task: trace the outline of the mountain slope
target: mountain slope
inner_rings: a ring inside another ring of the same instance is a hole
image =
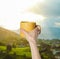
[[[1,27],[0,28],[0,42],[4,43],[5,44],[13,44],[14,43],[15,44],[19,42],[20,38],[21,37],[17,34],[9,30],[5,29]]]

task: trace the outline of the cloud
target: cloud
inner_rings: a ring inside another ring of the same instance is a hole
[[[33,13],[41,14],[45,16],[56,16],[54,17],[59,16],[60,16],[60,0],[45,0],[45,2],[43,3],[39,3],[35,6],[30,9],[30,11],[35,12]]]
[[[55,25],[56,27],[60,27],[60,22],[56,22]]]
[[[45,19],[46,20],[42,22],[42,27],[47,27],[51,28],[52,27],[56,27],[56,24],[54,23],[60,23],[60,18],[56,17],[48,17]],[[60,28],[59,25],[58,28]]]
[[[30,11],[37,14],[41,15],[46,16],[46,18],[44,22],[41,24],[43,25],[42,30],[40,37],[40,38],[45,39],[43,38],[50,39],[48,38],[52,39],[51,38],[55,39],[53,38],[58,39],[56,38],[60,39],[60,0],[44,0],[44,2],[43,3],[39,3],[33,7],[28,10]]]

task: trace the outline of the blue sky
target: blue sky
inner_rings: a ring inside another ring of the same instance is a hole
[[[43,24],[42,28],[43,26],[42,31],[42,32],[40,36],[40,37],[44,39],[44,38],[49,39],[56,39],[56,38],[60,39],[60,0],[45,0],[45,2],[43,3],[38,3],[36,6],[35,8],[35,6],[29,10],[31,11],[38,14],[44,15],[46,18],[44,22],[41,24]]]

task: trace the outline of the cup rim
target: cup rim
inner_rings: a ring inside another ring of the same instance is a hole
[[[21,23],[35,23],[36,25],[36,22],[30,21],[21,21]]]

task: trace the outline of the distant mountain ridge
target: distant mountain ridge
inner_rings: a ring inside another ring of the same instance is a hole
[[[41,35],[40,33],[39,38],[44,39],[60,39],[60,28],[54,27],[43,27],[41,30]],[[19,29],[17,30],[13,31],[17,33],[20,34],[20,30]]]
[[[39,38],[44,39],[60,39],[60,28],[54,27],[43,27],[40,35],[39,34]],[[16,38],[20,39],[20,35],[19,35],[20,33],[20,29],[11,31],[4,28],[0,27],[0,41],[2,38],[2,40],[10,37],[15,38]]]
[[[20,36],[16,33],[10,30],[8,30],[4,28],[0,27],[0,36],[4,36],[2,35],[7,36],[8,35],[9,37],[10,35],[15,37],[19,37]],[[6,35],[4,35],[5,33]]]

